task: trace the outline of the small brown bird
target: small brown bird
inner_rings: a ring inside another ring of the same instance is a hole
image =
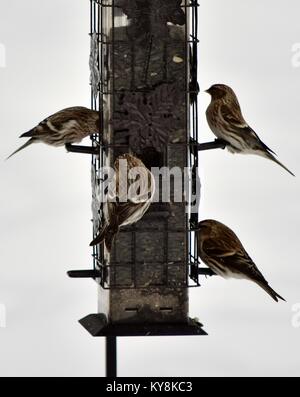
[[[105,241],[105,245],[108,251],[111,251],[113,240],[121,227],[135,223],[140,220],[148,209],[154,197],[155,189],[155,182],[153,174],[147,169],[141,160],[130,154],[123,154],[117,158],[114,164],[115,174],[108,188],[108,192],[107,199],[103,206],[104,224],[98,235],[90,244],[92,246],[99,244]]]
[[[238,100],[234,92],[229,86],[222,84],[215,84],[206,91],[211,95],[211,102],[206,111],[206,115],[208,123],[213,133],[220,139],[227,143],[227,148],[231,153],[254,154],[262,156],[275,162],[292,175],[295,176],[292,172],[276,159],[275,154],[270,148],[263,143],[255,132],[247,123],[244,119],[241,110]]]
[[[232,230],[220,222],[213,220],[204,220],[199,223],[197,235],[198,251],[199,255],[203,262],[217,274],[225,278],[238,278],[247,279],[256,283],[268,293],[278,303],[278,299],[285,300],[271,288],[266,280],[254,263],[246,251],[238,238]]]
[[[80,142],[82,139],[99,131],[99,112],[83,107],[71,107],[60,111],[50,116],[41,122],[35,127],[29,131],[21,135],[20,138],[30,138],[27,142],[10,155],[7,159],[8,159],[21,150],[34,143],[42,142],[49,145],[56,146],[61,146]]]

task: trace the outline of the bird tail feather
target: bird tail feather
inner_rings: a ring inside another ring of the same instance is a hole
[[[118,230],[110,229],[107,232],[105,239],[105,244],[108,251],[109,252],[111,252],[112,246],[112,244],[116,235],[118,232]]]
[[[94,240],[90,243],[90,246],[95,246],[95,245],[103,243],[105,240],[105,244],[108,251],[109,253],[111,250],[113,241],[115,236],[118,232],[119,228],[118,227],[114,227],[110,225],[105,225],[101,230]]]
[[[283,168],[290,174],[293,176],[295,176],[291,171],[278,160],[276,158],[273,154],[269,152],[265,152],[268,159],[272,160],[273,161]]]
[[[7,160],[17,153],[22,150],[36,141],[36,139],[34,138],[29,139],[24,145],[23,145],[16,150],[10,155],[5,159]]]
[[[20,134],[20,138],[27,137],[33,137],[35,134],[35,129],[36,128],[32,129],[26,132],[21,135]]]
[[[262,282],[258,282],[257,284],[262,288],[277,302],[278,302],[278,299],[285,301],[287,301],[277,293],[267,284]]]
[[[95,238],[90,244],[90,246],[94,246],[98,244],[101,244],[105,239],[106,234],[108,227],[107,223],[100,231],[98,235]]]

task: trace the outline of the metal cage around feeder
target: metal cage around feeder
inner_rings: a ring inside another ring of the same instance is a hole
[[[106,165],[112,167],[116,158],[123,153],[131,152],[142,160],[147,167],[178,167],[184,173],[186,169],[190,170],[187,186],[182,192],[182,202],[175,202],[172,190],[170,202],[153,203],[140,221],[133,225],[121,228],[115,240],[110,255],[102,244],[93,248],[93,271],[73,272],[72,277],[92,277],[99,283],[99,301],[98,314],[88,316],[80,322],[93,336],[110,335],[174,335],[205,334],[202,325],[188,318],[188,287],[199,286],[199,267],[196,238],[200,184],[198,174],[198,118],[197,48],[198,38],[197,1],[193,0],[131,0],[91,0],[91,53],[90,60],[92,93],[91,94],[92,108],[101,114],[100,132],[92,137],[92,150],[93,230],[96,237],[103,222],[103,198],[106,192],[101,171]]]

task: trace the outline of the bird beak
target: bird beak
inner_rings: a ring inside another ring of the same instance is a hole
[[[204,90],[204,92],[209,94],[210,92],[209,91],[211,90],[208,89],[206,90]]]

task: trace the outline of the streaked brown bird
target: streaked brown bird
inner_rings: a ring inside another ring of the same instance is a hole
[[[71,107],[62,110],[48,117],[31,130],[21,135],[20,138],[30,138],[27,142],[10,155],[7,159],[8,159],[21,150],[34,143],[42,142],[49,145],[56,146],[61,146],[75,143],[79,143],[82,139],[99,131],[99,112],[83,107]]]
[[[199,223],[197,235],[198,251],[199,255],[203,262],[217,274],[225,278],[236,278],[247,279],[256,283],[262,288],[278,303],[278,299],[285,300],[270,287],[267,281],[252,260],[236,235],[232,230],[223,224],[215,220],[204,220]]]
[[[264,157],[273,161],[279,165],[292,175],[295,176],[290,170],[277,160],[276,155],[270,148],[263,143],[255,132],[247,123],[244,119],[241,110],[237,97],[234,92],[229,86],[222,84],[215,84],[206,91],[211,95],[211,102],[206,111],[206,115],[208,123],[212,131],[217,137],[219,139],[227,143],[227,148],[231,153],[252,154],[258,155]]]
[[[111,250],[113,241],[118,232],[121,227],[135,223],[140,220],[148,209],[154,197],[155,189],[155,182],[153,174],[148,170],[141,160],[130,154],[123,154],[117,158],[114,164],[114,168],[115,172],[111,182],[108,187],[108,192],[107,199],[103,207],[104,224],[101,229],[98,235],[89,245],[93,246],[104,242],[109,253]]]

